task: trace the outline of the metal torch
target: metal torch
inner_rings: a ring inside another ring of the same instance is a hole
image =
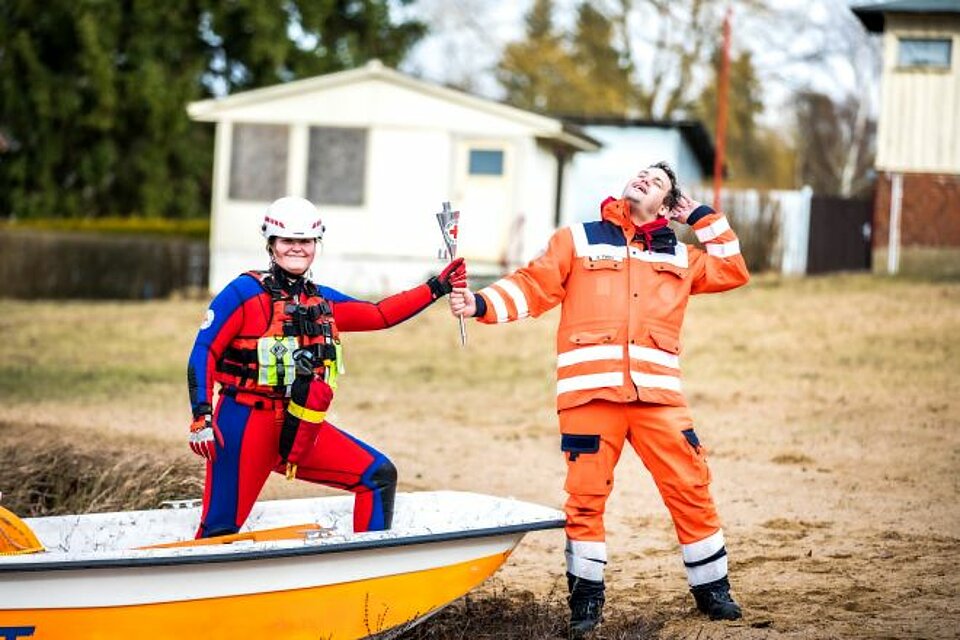
[[[440,227],[445,247],[441,252],[443,257],[448,260],[453,260],[456,256],[458,228],[460,212],[451,210],[451,206],[450,202],[443,202],[442,207],[442,211],[436,214],[437,221]],[[458,316],[459,327],[461,346],[466,346],[466,333],[464,319],[462,316]]]

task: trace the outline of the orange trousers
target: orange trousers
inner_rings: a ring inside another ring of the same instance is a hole
[[[626,441],[630,443],[652,476],[663,500],[670,513],[681,545],[698,542],[718,532],[721,525],[709,488],[711,478],[703,447],[699,444],[688,408],[640,403],[617,403],[605,401],[592,401],[587,404],[559,411],[562,446],[567,463],[566,491],[569,495],[565,505],[567,539],[575,541],[603,541],[605,537],[603,517],[606,503],[614,485],[614,470]]]

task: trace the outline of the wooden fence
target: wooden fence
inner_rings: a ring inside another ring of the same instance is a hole
[[[814,195],[810,187],[794,191],[724,190],[721,200],[721,208],[728,217],[739,238],[742,252],[751,271],[756,272],[773,270],[789,275],[801,275],[846,270],[870,270],[870,244],[872,220],[870,203],[865,201]],[[693,191],[692,196],[703,202],[712,203],[712,190],[704,188]]]

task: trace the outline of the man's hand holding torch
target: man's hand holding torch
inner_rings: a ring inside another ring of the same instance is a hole
[[[462,319],[466,317],[472,317],[476,312],[476,298],[474,293],[466,286],[454,287],[449,297],[449,302],[451,311],[454,316]]]
[[[442,211],[435,215],[443,237],[445,254],[448,259],[454,260],[456,255],[460,212],[452,210],[449,202],[443,202]],[[466,286],[465,266],[460,279],[454,278],[450,280],[454,291]],[[458,317],[461,346],[466,346],[466,332],[464,322],[464,315]],[[458,259],[461,266],[463,262],[462,259]]]

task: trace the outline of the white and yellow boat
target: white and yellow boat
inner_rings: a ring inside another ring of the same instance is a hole
[[[352,496],[258,502],[242,533],[198,542],[191,540],[199,518],[198,507],[25,519],[20,522],[20,551],[43,550],[32,553],[10,553],[0,556],[0,638],[41,640],[49,638],[223,638],[332,639],[395,636],[469,591],[494,573],[528,531],[563,527],[562,512],[523,501],[470,493],[444,491],[398,494],[392,531],[352,534]],[[36,535],[31,549],[29,531]]]

